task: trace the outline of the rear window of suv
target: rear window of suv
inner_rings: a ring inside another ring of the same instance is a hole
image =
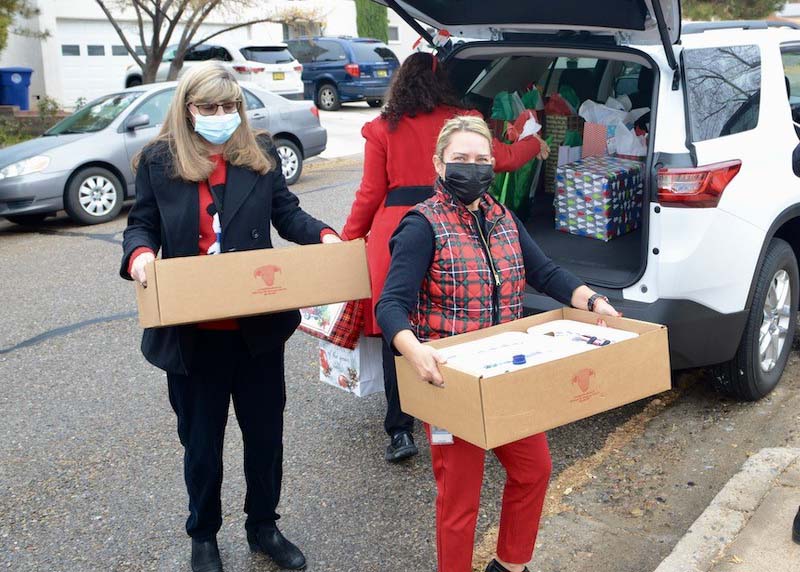
[[[253,61],[266,64],[284,64],[293,62],[294,58],[287,48],[281,47],[255,46],[243,48],[239,51],[245,59],[249,61]]]
[[[354,42],[351,44],[356,62],[365,63],[398,62],[396,55],[391,50],[381,43],[375,42]]]
[[[761,63],[759,47],[753,45],[685,50],[683,56],[685,74],[686,100],[691,141],[698,142],[747,131],[757,127],[760,105],[761,81]]]

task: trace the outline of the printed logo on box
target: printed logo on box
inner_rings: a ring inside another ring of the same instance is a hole
[[[572,403],[584,403],[596,397],[602,397],[604,394],[597,390],[592,388],[592,385],[595,381],[595,370],[588,368],[584,368],[576,373],[573,377],[572,382],[579,389],[580,393],[569,401]]]
[[[277,274],[281,274],[281,269],[279,266],[271,265],[265,265],[256,269],[253,274],[254,279],[260,279],[263,283],[265,287],[253,291],[252,294],[267,295],[272,295],[287,289],[278,285],[276,285]]]

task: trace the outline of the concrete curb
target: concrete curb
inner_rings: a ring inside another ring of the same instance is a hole
[[[708,572],[722,554],[728,545],[736,539],[764,498],[774,485],[777,478],[794,462],[800,458],[800,449],[784,448],[770,448],[762,450],[748,459],[743,465],[741,470],[729,481],[690,528],[671,553],[658,567],[654,572]]]

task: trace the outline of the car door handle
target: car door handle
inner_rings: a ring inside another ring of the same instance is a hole
[[[252,119],[260,119],[266,117],[266,114],[262,113],[253,113],[251,116]]]

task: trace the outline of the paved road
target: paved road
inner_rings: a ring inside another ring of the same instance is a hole
[[[0,222],[0,293],[4,302],[0,328],[0,567],[17,571],[186,571],[189,544],[182,530],[187,507],[181,472],[181,451],[162,373],[146,364],[138,351],[139,335],[131,286],[116,277],[124,218],[98,227],[76,227],[62,215],[32,229]],[[421,572],[435,569],[433,515],[434,483],[430,473],[427,444],[417,460],[401,467],[389,466],[381,459],[385,440],[381,427],[384,400],[380,395],[360,400],[317,381],[315,341],[297,333],[287,346],[288,399],[282,529],[308,553],[311,572],[399,570]],[[689,420],[703,419],[719,400],[705,390],[691,389],[676,397],[671,407],[643,402],[550,433],[558,486],[575,481],[575,490],[591,490],[592,483],[575,475],[587,460],[606,461],[611,447],[625,453],[647,442],[638,437],[649,418],[667,424],[672,411],[681,411],[676,432]],[[274,570],[265,559],[249,555],[244,540],[242,506],[244,489],[239,432],[232,413],[225,453],[226,470],[223,494],[225,522],[219,538],[227,571]],[[353,161],[333,161],[310,167],[295,188],[305,209],[339,228],[343,223],[359,179],[361,164]],[[556,509],[544,532],[543,572],[555,572],[568,560],[569,526]],[[488,546],[498,517],[502,470],[495,461],[488,463],[483,508],[479,520],[478,545]],[[744,416],[739,427],[746,428],[748,416],[760,419],[795,393],[797,381],[768,403],[746,406],[725,405]],[[627,430],[631,440],[607,441],[619,426]],[[761,442],[773,438],[774,426],[759,424]]]
[[[362,154],[364,150],[364,140],[361,134],[361,128],[364,123],[379,115],[380,110],[369,107],[365,102],[343,104],[340,110],[333,112],[320,111],[320,122],[326,129],[328,133],[328,141],[327,148],[319,157],[323,159],[330,159]]]

